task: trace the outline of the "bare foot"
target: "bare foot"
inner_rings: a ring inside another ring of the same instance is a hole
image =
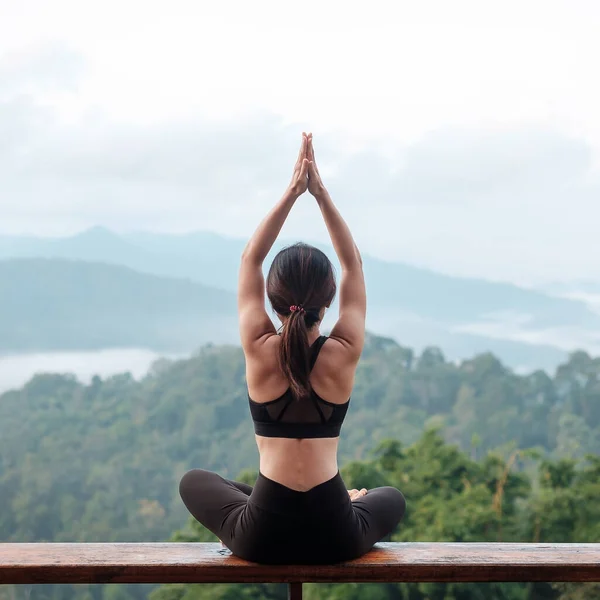
[[[353,489],[348,491],[351,501],[357,500],[358,499],[366,495],[367,493],[367,489],[363,488],[361,490]]]

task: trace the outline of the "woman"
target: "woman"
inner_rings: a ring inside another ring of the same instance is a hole
[[[358,557],[394,530],[404,514],[405,502],[401,492],[391,487],[347,491],[338,470],[337,453],[340,429],[347,410],[357,364],[364,344],[366,297],[361,257],[348,228],[323,185],[315,162],[311,134],[304,134],[292,181],[282,199],[261,223],[243,252],[239,277],[238,300],[241,339],[245,356],[249,400],[260,458],[260,472],[254,487],[221,478],[214,473],[198,469],[187,472],[180,483],[180,494],[191,515],[221,539],[234,555],[256,562],[310,564],[338,562]],[[319,325],[337,290],[332,264],[319,249],[299,243],[278,253],[270,268],[266,286],[268,298],[282,325],[279,335],[265,309],[262,265],[296,200],[307,190],[316,198],[342,268],[339,317],[328,338],[320,335]]]

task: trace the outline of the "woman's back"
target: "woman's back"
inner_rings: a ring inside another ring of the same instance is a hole
[[[337,454],[340,427],[347,410],[354,378],[354,367],[348,363],[338,341],[320,336],[316,330],[308,337],[315,363],[310,372],[311,396],[297,399],[290,394],[289,382],[280,369],[278,360],[280,336],[273,336],[265,342],[262,354],[247,361],[247,377],[249,401],[257,432],[256,438],[260,456],[260,472],[269,478],[295,490],[306,491],[334,477],[338,471]],[[257,417],[262,423],[256,423]],[[269,427],[275,430],[272,434]]]

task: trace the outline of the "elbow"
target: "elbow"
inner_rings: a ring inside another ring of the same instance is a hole
[[[243,249],[241,257],[241,264],[245,264],[256,265],[254,264],[262,265],[263,260],[260,260],[256,253],[252,248],[250,244]]]
[[[347,272],[352,271],[362,271],[363,264],[361,255],[356,245],[354,248],[354,252],[349,256],[347,258],[342,265],[342,270]]]
[[[355,244],[355,255],[358,265],[362,270],[363,264],[362,257],[359,250],[357,246]]]

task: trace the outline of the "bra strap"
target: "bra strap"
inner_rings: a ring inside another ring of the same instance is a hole
[[[319,354],[325,342],[329,338],[326,336],[320,336],[313,344],[311,347],[310,366],[311,371],[315,364]]]

